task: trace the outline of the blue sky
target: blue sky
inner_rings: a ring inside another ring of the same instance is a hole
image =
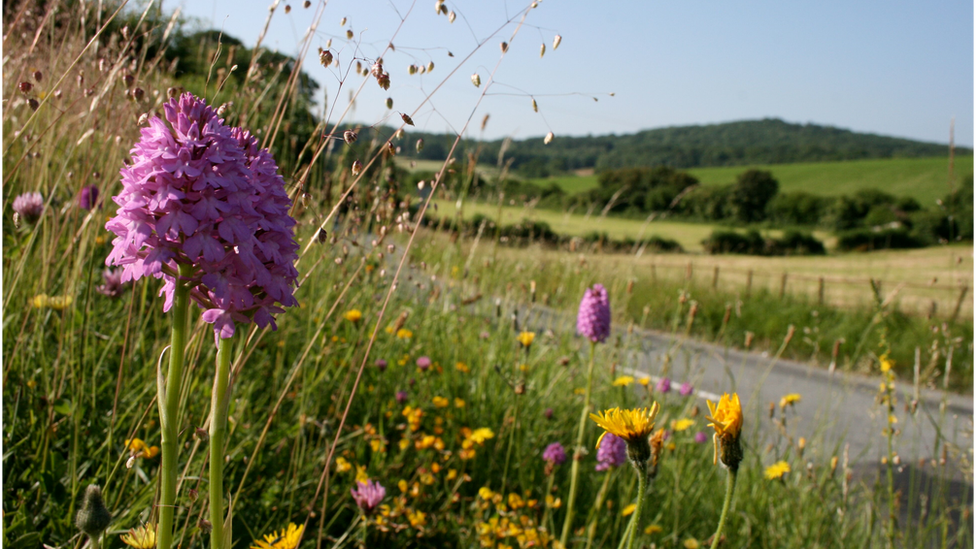
[[[484,137],[561,135],[620,134],[658,127],[774,117],[792,122],[824,124],[853,130],[944,143],[948,141],[950,118],[955,117],[956,144],[973,146],[974,85],[973,3],[954,0],[935,2],[820,1],[816,2],[623,1],[613,2],[543,0],[528,16],[505,55],[484,100],[476,110],[468,133],[476,137],[483,114],[491,115]],[[375,59],[405,17],[404,25],[393,42],[397,49],[383,59],[392,83],[389,92],[368,81],[347,120],[373,125],[387,120],[386,97],[394,99],[394,112],[412,113],[417,126],[428,131],[459,131],[472,112],[501,54],[499,42],[510,39],[517,24],[505,24],[529,3],[498,0],[445,3],[459,15],[453,24],[435,13],[434,0],[406,1],[330,0],[326,6],[305,67],[341,108],[348,104],[349,91],[358,88],[363,78],[344,71],[353,57]],[[253,45],[263,27],[272,0],[196,0],[181,2],[184,13]],[[301,0],[282,1],[274,14],[264,46],[295,56],[302,36],[313,22],[318,2],[305,10]],[[343,69],[326,70],[318,63],[316,49],[330,40]],[[434,61],[433,73],[408,76],[407,66]],[[457,71],[423,107],[422,99],[460,65]],[[483,87],[475,89],[469,77],[478,71]],[[353,30],[358,47],[344,37],[347,29]],[[563,36],[558,50],[551,50],[555,34]],[[538,101],[539,113],[533,112],[530,94]],[[548,47],[544,58],[538,55],[543,42]],[[164,10],[181,5],[169,0]]]

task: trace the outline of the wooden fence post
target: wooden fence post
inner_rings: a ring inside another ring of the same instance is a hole
[[[719,266],[715,266],[714,269],[713,279],[712,284],[712,288],[716,290],[717,286],[719,278]]]
[[[818,284],[818,302],[821,307],[824,303],[825,282],[823,277],[819,277]]]
[[[751,292],[753,280],[753,270],[749,269],[747,275],[747,280],[745,296],[747,298],[751,297]]]
[[[690,281],[692,280],[693,272],[693,266],[691,261],[690,260],[687,264],[686,271],[686,280]]]
[[[784,272],[782,275],[780,291],[779,296],[782,300],[785,296],[788,274]]]
[[[950,322],[954,323],[959,315],[961,307],[964,301],[966,295],[968,291],[968,285],[963,285],[961,289],[960,294],[958,299]]]

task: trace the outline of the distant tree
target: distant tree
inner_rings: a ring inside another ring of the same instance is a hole
[[[740,174],[729,198],[732,212],[736,220],[746,223],[761,221],[766,218],[766,208],[771,199],[779,192],[779,182],[772,176],[771,172],[758,170],[749,170]]]

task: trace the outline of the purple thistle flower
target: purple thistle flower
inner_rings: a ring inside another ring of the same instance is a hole
[[[416,361],[417,367],[422,371],[426,371],[431,365],[431,361],[429,357],[425,356],[420,356]]]
[[[187,93],[164,104],[165,121],[155,116],[141,132],[141,138],[131,150],[132,162],[121,170],[123,189],[113,200],[119,205],[116,216],[106,223],[106,228],[117,235],[105,264],[123,267],[122,282],[149,276],[165,279],[160,295],[165,295],[164,312],[172,307],[178,266],[190,267],[191,274],[180,282],[193,288],[190,296],[204,311],[203,320],[214,325],[215,337],[228,338],[234,334],[236,321],[277,328],[272,315],[297,304],[293,294],[298,272],[294,267],[298,246],[293,237],[294,220],[288,214],[291,203],[271,154],[259,148],[257,139],[239,128],[229,128],[204,101]]]
[[[102,273],[104,284],[96,287],[96,291],[106,296],[114,298],[120,297],[128,284],[121,281],[122,271],[117,269],[105,269]]]
[[[405,390],[401,390],[396,393],[395,397],[398,404],[403,404],[407,401],[408,397],[408,393]]]
[[[695,442],[700,444],[705,443],[708,439],[707,435],[703,432],[700,431],[695,434],[694,439]]]
[[[356,481],[357,487],[351,490],[351,494],[356,503],[364,514],[370,514],[379,504],[384,498],[386,494],[385,488],[380,483],[369,480],[365,483]]]
[[[44,207],[44,200],[42,195],[37,192],[30,192],[19,195],[15,198],[12,206],[16,214],[28,224],[33,224],[40,218],[43,213]]]
[[[627,461],[627,446],[624,440],[610,433],[606,433],[603,437],[597,452],[597,457],[598,463],[596,467],[596,471],[603,471],[614,467],[618,467]]]
[[[388,364],[386,360],[382,359],[377,359],[374,363],[375,366],[381,371],[385,371],[387,367]]]
[[[666,393],[670,392],[671,388],[671,379],[664,377],[666,378],[661,378],[656,387],[657,391],[662,393]]]
[[[610,336],[611,315],[607,290],[600,284],[596,284],[591,288],[586,290],[579,307],[577,321],[577,332],[596,343],[602,343]]]
[[[566,453],[564,448],[559,442],[555,442],[548,445],[543,452],[542,457],[545,461],[555,466],[560,465],[566,461]]]
[[[95,185],[88,185],[81,189],[78,195],[78,203],[79,207],[85,210],[91,210],[97,203],[99,195],[99,188]]]
[[[688,382],[683,382],[679,390],[679,393],[682,397],[686,397],[692,394],[694,390],[692,385]]]

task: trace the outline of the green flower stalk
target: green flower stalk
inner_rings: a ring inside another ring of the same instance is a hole
[[[722,464],[728,469],[727,487],[721,515],[716,531],[712,539],[711,549],[715,549],[718,545],[725,525],[733,497],[738,468],[743,456],[740,442],[740,438],[743,421],[741,406],[738,395],[734,393],[730,396],[724,393],[717,405],[707,400],[710,415],[706,417],[711,421],[709,425],[716,430],[713,436],[714,450],[713,462],[717,463],[720,457]]]
[[[209,487],[210,517],[212,528],[210,535],[212,549],[224,549],[223,473],[225,436],[226,432],[229,397],[230,361],[233,338],[220,339],[212,397],[209,437],[210,456],[209,461]]]
[[[590,409],[592,382],[595,360],[595,349],[596,343],[591,341],[590,355],[583,407],[580,420],[570,473],[570,485],[563,527],[560,539],[561,546],[566,547],[572,526],[580,463],[583,453],[583,439],[585,434],[586,420]]]

